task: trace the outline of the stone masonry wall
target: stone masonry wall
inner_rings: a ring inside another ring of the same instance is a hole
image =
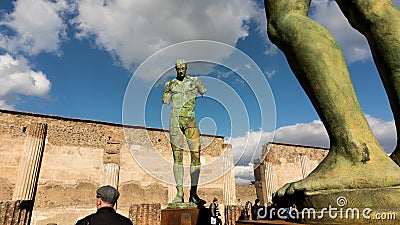
[[[149,175],[133,157],[125,141],[123,125],[104,122],[65,118],[4,110],[0,110],[0,187],[0,200],[11,200],[14,191],[22,154],[23,154],[27,128],[32,123],[44,123],[48,125],[44,151],[33,212],[32,225],[39,225],[52,223],[61,224],[75,224],[76,220],[90,213],[95,212],[95,190],[102,185],[104,178],[104,163],[116,163],[119,167],[118,188],[121,194],[117,206],[118,212],[128,216],[131,204],[153,204],[160,203],[163,208],[168,204],[168,194],[171,184],[165,183]],[[150,146],[162,157],[172,160],[172,156],[167,132],[160,129],[151,129],[140,127],[130,127],[137,135],[132,138],[143,148]],[[201,160],[203,164],[212,161],[223,152],[224,141],[223,137],[203,135],[201,139],[203,148],[201,154]],[[212,182],[199,186],[199,193],[207,202],[211,202],[214,196],[223,199],[223,179],[219,178]],[[187,151],[184,156],[186,165],[190,162]],[[200,175],[206,177],[209,172],[206,168]],[[189,191],[187,186],[185,192]]]
[[[254,170],[255,182],[257,197],[261,200],[262,204],[267,204],[268,201],[271,201],[272,193],[274,192],[287,183],[298,181],[306,177],[309,173],[315,169],[320,162],[324,159],[327,154],[329,149],[309,146],[293,145],[290,144],[276,143],[271,142],[264,145],[263,148],[263,156],[254,163],[259,166]]]

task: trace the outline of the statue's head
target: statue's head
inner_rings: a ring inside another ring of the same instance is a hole
[[[179,80],[179,78],[183,79],[186,75],[187,66],[186,62],[182,59],[179,59],[176,61],[175,68],[177,72],[177,77]]]

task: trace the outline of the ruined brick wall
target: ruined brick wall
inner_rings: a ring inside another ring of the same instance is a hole
[[[235,204],[237,203],[237,199],[240,199],[243,204],[245,204],[245,202],[250,201],[253,205],[256,198],[257,198],[256,189],[254,185],[252,184],[248,184],[250,185],[236,185],[236,198]]]
[[[20,201],[22,200],[19,200],[15,201],[0,201],[0,225],[28,225],[30,221],[32,211],[33,207],[33,202],[32,200],[28,200]]]
[[[324,159],[328,152],[328,149],[324,148],[278,143],[271,142],[263,145],[263,155],[260,159],[256,160],[255,164],[261,164],[254,170],[255,182],[257,196],[261,201],[264,204],[271,200],[272,193],[274,192],[287,183],[288,183],[300,180],[307,176],[311,171],[315,169],[320,162]]]
[[[48,127],[34,208],[32,224],[37,225],[52,223],[61,224],[74,224],[79,217],[95,212],[95,190],[102,185],[105,163],[115,163],[119,165],[119,177],[118,188],[121,194],[118,204],[118,212],[128,216],[129,209],[132,204],[153,204],[158,203],[165,207],[168,202],[168,189],[169,185],[149,175],[133,157],[125,141],[123,125],[104,122],[65,118],[4,110],[0,110],[0,187],[0,200],[11,200],[16,183],[21,157],[24,151],[24,144],[28,125],[35,123],[45,123]],[[141,146],[149,146],[154,149],[163,157],[172,160],[172,156],[167,132],[160,129],[148,129],[141,127],[129,127],[135,132],[134,141]],[[203,135],[201,140],[204,147],[202,151],[202,163],[206,163],[211,161],[221,154],[224,142],[223,137],[216,137]],[[215,195],[222,200],[222,177],[212,182],[199,187],[199,193],[209,203]],[[184,155],[186,164],[189,164],[189,152]],[[208,169],[206,168],[202,173],[201,177],[207,177]]]
[[[141,204],[139,205],[133,204],[130,209],[129,212],[129,217],[132,221],[134,225],[145,225],[149,224],[154,225],[160,225],[161,223],[161,205],[159,204]]]

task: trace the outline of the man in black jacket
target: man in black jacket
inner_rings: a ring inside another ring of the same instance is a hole
[[[108,186],[103,186],[98,189],[96,193],[97,195],[97,212],[90,215],[78,221],[75,225],[132,225],[131,220],[117,213],[114,208],[113,208],[119,196],[119,192],[113,186],[107,185]]]
[[[218,199],[214,197],[213,201],[210,205],[209,208],[211,215],[211,224],[214,225],[222,225],[222,220],[218,217],[221,216],[220,211],[219,213],[218,203]]]

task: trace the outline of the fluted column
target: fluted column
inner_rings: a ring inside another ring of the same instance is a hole
[[[266,189],[267,197],[269,202],[272,202],[272,195],[277,189],[277,185],[275,169],[274,165],[271,164],[266,162],[265,165],[265,169],[266,185]]]
[[[309,168],[308,161],[306,156],[302,155],[300,158],[301,165],[303,178],[307,177],[309,173]]]
[[[175,198],[177,193],[176,186],[177,185],[172,184],[168,184],[168,203],[171,203],[174,199]]]
[[[114,188],[118,189],[119,179],[120,165],[120,148],[121,146],[120,141],[116,140],[111,136],[109,136],[109,140],[107,142],[104,150],[103,161],[103,174],[102,185],[109,185],[114,187]]]
[[[235,204],[236,194],[235,182],[233,164],[232,145],[230,144],[224,144],[223,160],[224,164],[223,172],[227,172],[226,173],[223,177],[223,196],[225,204],[226,205],[233,205]]]
[[[45,145],[45,141],[47,129],[47,124],[38,123],[34,123],[29,126],[27,130],[27,137],[26,137],[24,154],[23,154],[19,168],[17,180],[15,188],[13,195],[13,200],[34,200],[34,196],[36,191],[42,159],[44,149]]]
[[[118,187],[119,179],[119,175],[120,167],[118,164],[114,163],[106,163],[104,164],[103,177],[103,185],[110,185],[117,189]]]
[[[263,159],[260,158],[254,161],[254,171],[255,185],[257,197],[260,201],[261,206],[262,205],[266,205],[266,204],[268,201],[268,199],[266,191],[266,186],[265,167],[265,162],[262,162]]]

